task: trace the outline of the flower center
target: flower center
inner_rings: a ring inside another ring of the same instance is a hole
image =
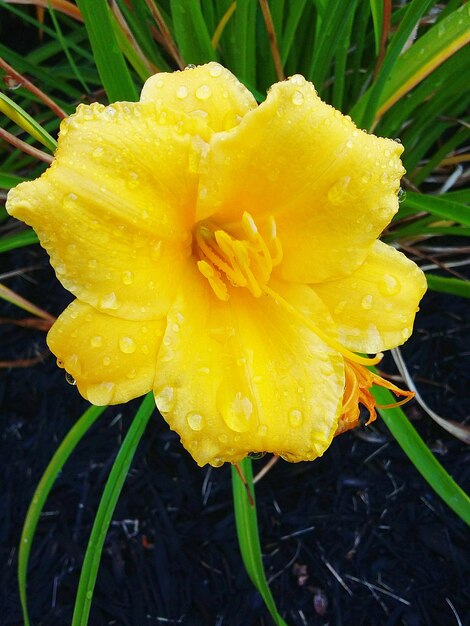
[[[246,211],[241,219],[241,238],[237,238],[218,228],[209,222],[204,222],[198,225],[195,235],[196,248],[199,259],[197,263],[199,271],[208,281],[217,297],[225,302],[229,297],[227,286],[227,282],[234,286],[247,288],[253,296],[259,297],[265,293],[265,288],[269,280],[273,268],[282,261],[282,250],[280,242],[276,234],[276,226],[274,218],[270,217],[267,222],[267,233],[263,236],[259,231],[252,216]]]
[[[229,298],[227,282],[236,287],[243,287],[256,297],[266,295],[270,297],[289,314],[311,330],[330,347],[355,363],[366,365],[374,365],[381,360],[382,354],[370,359],[353,353],[335,339],[324,332],[310,319],[305,316],[268,285],[272,269],[282,261],[282,246],[277,236],[275,220],[272,216],[267,220],[266,234],[262,235],[259,231],[252,216],[246,211],[237,230],[243,237],[238,238],[220,229],[209,221],[198,223],[195,234],[195,252],[199,259],[197,263],[199,271],[207,279],[215,294],[221,300],[226,302]]]

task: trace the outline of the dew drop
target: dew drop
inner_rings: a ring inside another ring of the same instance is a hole
[[[249,452],[247,456],[252,459],[254,460],[258,460],[262,458],[266,455],[266,452]]]
[[[390,296],[396,295],[401,289],[400,283],[396,277],[390,274],[384,274],[379,282],[379,289],[383,295]]]
[[[267,434],[268,430],[267,426],[265,425],[260,425],[257,431],[259,436],[264,436]]]
[[[122,273],[122,281],[124,285],[129,285],[133,283],[134,277],[133,272],[129,271],[125,271],[123,272]]]
[[[304,84],[305,83],[305,79],[302,75],[298,74],[296,74],[289,78],[291,84],[298,86],[300,86]]]
[[[406,199],[406,190],[405,190],[400,187],[398,193],[398,202],[401,203],[405,201]]]
[[[228,439],[228,436],[224,433],[222,433],[222,434],[218,436],[218,440],[222,443],[227,443]]]
[[[221,75],[223,70],[222,66],[216,63],[210,65],[209,72],[210,76],[215,77],[217,77]]]
[[[86,596],[88,600],[91,600],[93,596],[92,590],[91,592],[90,590],[86,592]]]
[[[369,310],[372,308],[373,302],[373,295],[369,294],[363,297],[361,301],[361,307],[365,310]]]
[[[408,339],[411,335],[411,330],[407,327],[402,330],[401,334],[404,340]]]
[[[89,401],[94,405],[101,406],[109,404],[112,398],[115,386],[112,382],[102,382],[89,386],[86,390],[86,394]]]
[[[186,415],[186,420],[190,428],[194,431],[200,431],[203,427],[203,423],[204,421],[202,415],[196,412],[191,412]]]
[[[114,292],[110,292],[112,293],[106,295],[101,298],[100,304],[103,309],[107,309],[114,310],[118,309],[120,305]]]
[[[211,88],[207,85],[204,84],[197,88],[195,96],[199,99],[202,100],[208,99],[211,96],[212,92]]]
[[[334,205],[338,205],[343,203],[348,194],[348,188],[350,181],[350,177],[346,176],[341,178],[334,183],[330,188],[327,195],[330,202]]]
[[[103,155],[104,151],[104,149],[100,146],[93,150],[92,155],[95,158],[99,158]]]
[[[298,91],[295,91],[292,97],[292,103],[297,106],[298,106],[302,105],[304,101],[304,97],[302,93],[301,92],[297,90]]]
[[[237,392],[231,401],[224,408],[222,412],[222,416],[225,422],[230,429],[236,432],[244,432],[248,430],[253,412],[253,405],[250,399],[245,395],[240,392]]]
[[[196,65],[194,64],[190,64],[186,65],[184,69],[186,70],[195,69],[196,67]]]
[[[108,356],[104,356],[102,361],[104,366],[109,366],[111,362],[111,358]]]
[[[180,99],[183,99],[187,97],[189,92],[187,87],[183,85],[182,85],[178,87],[176,91],[176,97]]]
[[[136,344],[134,340],[130,337],[124,336],[126,337],[121,337],[119,340],[119,347],[121,351],[122,352],[126,354],[131,354],[135,352],[136,348]]]
[[[303,416],[301,411],[297,409],[292,409],[289,413],[289,422],[291,426],[295,428],[299,427],[302,423],[303,419]]]
[[[102,336],[99,335],[93,336],[90,341],[90,345],[93,347],[98,347],[102,346],[103,340]]]
[[[128,379],[133,379],[136,377],[137,373],[136,369],[134,368],[130,370],[129,370],[126,375]]]
[[[96,259],[92,259],[88,261],[88,264],[87,264],[90,269],[95,269],[97,266],[97,261]]]
[[[74,377],[68,372],[65,372],[65,379],[68,384],[74,386],[76,385],[76,381]]]
[[[176,400],[174,388],[170,386],[166,386],[161,389],[155,394],[155,400],[158,410],[162,413],[167,413],[172,410],[175,405]]]

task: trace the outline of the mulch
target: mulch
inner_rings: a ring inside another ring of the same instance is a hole
[[[405,456],[381,421],[373,425],[338,437],[323,458],[311,463],[289,464],[280,460],[256,486],[265,569],[280,612],[290,626],[461,626],[470,625],[470,568],[467,528],[434,493]],[[243,567],[237,545],[231,497],[230,467],[199,469],[155,411],[137,452],[107,535],[89,622],[90,626],[142,626],[176,624],[191,626],[257,626],[273,624],[257,591],[253,588]],[[0,370],[0,560],[0,622],[5,626],[22,625],[16,578],[17,554],[21,527],[36,484],[61,440],[87,406],[74,387],[69,386],[46,348],[44,332],[5,323],[0,324],[1,360],[40,358],[35,366]],[[28,582],[30,612],[34,626],[61,626],[71,623],[76,588],[89,532],[109,469],[138,405],[137,401],[107,409],[70,458],[47,501],[32,548]],[[470,343],[468,301],[431,292],[424,298],[414,334],[402,352],[427,403],[440,414],[461,422],[469,419]],[[37,246],[2,255],[2,273],[21,266],[37,269],[7,281],[8,286],[56,315],[70,299],[55,279],[44,254]],[[414,402],[405,409],[434,454],[464,489],[469,487],[469,448],[435,425]],[[23,312],[0,301],[0,318],[19,318]],[[270,458],[266,456],[254,462],[256,473]],[[390,358],[383,367],[394,372]]]

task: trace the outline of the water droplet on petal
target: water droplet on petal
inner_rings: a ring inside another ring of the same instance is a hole
[[[103,309],[107,309],[114,310],[118,309],[120,305],[114,292],[110,292],[112,293],[106,295],[101,298],[100,304]]]
[[[123,284],[128,285],[132,284],[134,277],[133,272],[129,271],[124,271],[122,274],[122,280]]]
[[[115,386],[114,383],[108,382],[102,382],[89,386],[86,390],[86,395],[88,399],[92,404],[96,405],[101,406],[109,404],[112,398]]]
[[[209,72],[210,76],[215,77],[217,77],[221,75],[223,71],[223,67],[220,65],[216,63],[210,65]]]
[[[97,335],[93,337],[92,337],[90,341],[90,345],[93,347],[99,347],[102,345],[103,341],[103,340],[102,336]]]
[[[410,328],[407,327],[403,329],[401,333],[404,340],[408,339],[411,335],[411,331]]]
[[[134,353],[136,349],[136,345],[134,340],[130,337],[121,337],[119,340],[119,347],[122,352],[126,354],[130,354]]]
[[[222,416],[225,422],[230,429],[236,432],[245,432],[250,428],[250,424],[253,412],[253,405],[250,399],[245,395],[238,391],[233,398],[222,410]]]
[[[369,294],[363,297],[361,301],[361,307],[365,310],[369,310],[372,308],[373,302],[373,295]]]
[[[65,372],[65,379],[67,383],[73,386],[76,385],[76,381],[74,377],[68,372]]]
[[[104,151],[104,149],[100,146],[93,150],[92,154],[94,158],[99,158],[103,155]]]
[[[406,190],[405,190],[400,187],[398,191],[398,202],[401,203],[405,201],[406,199]]]
[[[346,307],[347,303],[347,301],[343,300],[344,301],[340,301],[335,307],[333,311],[333,313],[337,315],[343,312]]]
[[[297,106],[298,106],[302,105],[304,101],[304,97],[302,93],[299,91],[295,91],[292,97],[292,103]]]
[[[390,274],[384,274],[378,284],[380,290],[383,295],[390,296],[396,295],[401,289],[401,285],[398,279],[394,276]]]
[[[292,409],[289,413],[289,422],[291,426],[295,428],[299,427],[302,423],[303,419],[303,416],[301,411],[297,409]]]
[[[264,436],[267,434],[268,430],[267,426],[265,425],[261,425],[258,427],[258,431],[257,431],[259,436]]]
[[[197,88],[195,96],[199,99],[202,100],[208,99],[211,96],[212,92],[211,88],[207,85],[204,84]]]
[[[187,97],[189,92],[187,87],[183,85],[182,85],[177,88],[176,93],[177,98],[182,99],[186,98]]]
[[[348,176],[341,178],[334,183],[330,188],[327,195],[330,202],[334,205],[339,205],[343,203],[348,194],[348,188],[351,178]]]
[[[196,69],[196,65],[194,64],[189,64],[185,66],[184,70]]]
[[[191,412],[186,415],[186,419],[189,426],[192,430],[196,431],[200,431],[203,427],[203,423],[204,421],[202,415],[196,412]]]
[[[162,413],[167,413],[171,411],[175,405],[176,401],[176,396],[174,388],[170,386],[165,386],[155,393],[155,400],[158,410]]]
[[[108,356],[104,356],[102,361],[104,366],[109,366],[111,362],[111,358]]]
[[[249,452],[248,455],[248,457],[254,460],[258,460],[262,458],[266,455],[266,452]]]

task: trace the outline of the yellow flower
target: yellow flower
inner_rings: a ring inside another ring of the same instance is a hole
[[[261,106],[228,70],[213,62],[203,66],[169,74],[156,74],[145,83],[139,103],[79,106],[75,114],[62,122],[54,163],[38,180],[21,184],[8,195],[7,210],[35,228],[61,283],[78,298],[64,311],[48,334],[48,344],[60,363],[76,380],[80,392],[94,404],[120,403],[153,390],[159,410],[199,464],[241,460],[249,451],[271,451],[291,461],[312,460],[323,453],[336,433],[357,422],[359,401],[371,404],[367,387],[383,380],[364,377],[363,365],[371,362],[353,352],[373,353],[399,345],[410,336],[417,305],[426,288],[422,272],[400,253],[376,239],[397,210],[402,145],[359,131],[350,119],[320,100],[311,84],[298,75],[273,86]]]

